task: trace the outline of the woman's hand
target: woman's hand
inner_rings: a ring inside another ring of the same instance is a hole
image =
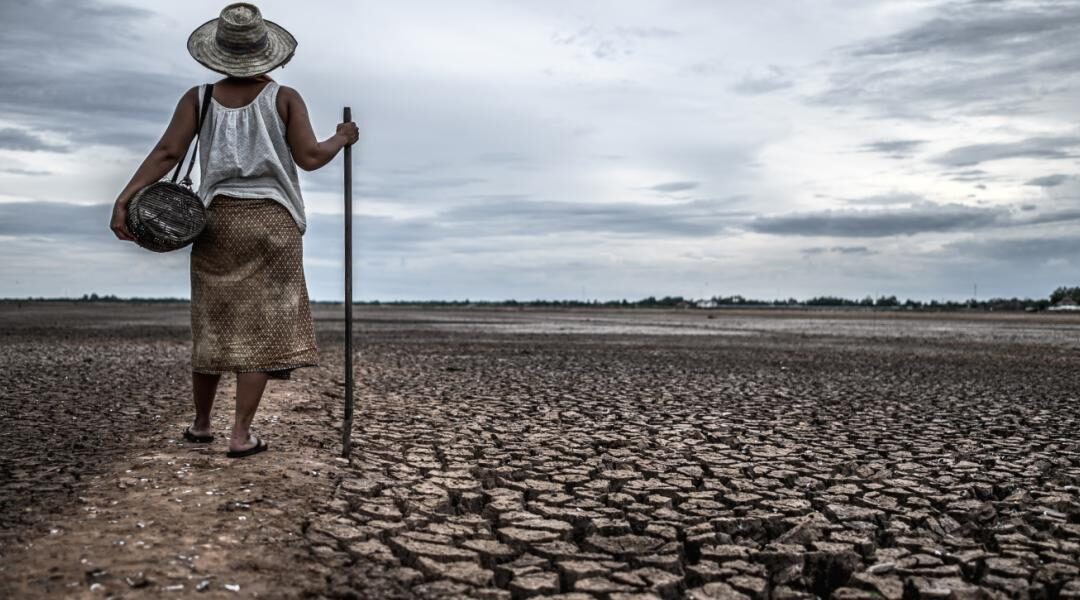
[[[343,146],[351,145],[357,141],[359,137],[359,131],[355,122],[350,121],[338,124],[335,135],[343,141]]]
[[[131,235],[126,226],[127,206],[127,201],[121,201],[119,198],[114,205],[110,227],[118,239],[129,241],[135,241],[133,236]]]

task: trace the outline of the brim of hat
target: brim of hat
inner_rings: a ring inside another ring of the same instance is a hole
[[[261,51],[240,55],[230,53],[220,48],[216,42],[218,19],[213,19],[197,28],[189,37],[187,44],[188,50],[194,59],[211,70],[234,77],[252,77],[266,73],[288,62],[295,52],[297,44],[295,39],[287,30],[270,21],[264,21],[267,27],[268,43]]]

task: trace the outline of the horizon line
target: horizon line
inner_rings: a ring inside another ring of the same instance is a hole
[[[646,296],[638,299],[618,298],[600,299],[539,298],[525,299],[512,298],[492,299],[479,298],[449,299],[385,299],[353,300],[353,304],[447,304],[548,303],[593,304],[618,303],[637,304],[655,302],[685,302],[690,303],[709,302],[715,299],[726,300],[741,299],[738,301],[718,304],[736,306],[742,304],[786,305],[803,304],[817,300],[831,300],[861,304],[869,300],[875,303],[880,300],[895,301],[901,304],[914,302],[923,304],[938,303],[984,303],[997,301],[1048,302],[1052,294],[1042,297],[989,297],[982,299],[971,297],[960,300],[936,298],[924,299],[910,297],[902,298],[894,294],[873,296],[869,294],[859,297],[852,297],[836,295],[818,295],[805,298],[790,297],[769,299],[748,297],[739,293],[725,296],[693,297],[676,295]],[[112,294],[91,294],[79,296],[0,296],[0,302],[25,301],[58,301],[82,302],[93,301],[118,302],[190,302],[190,297],[164,296],[129,296],[123,297]],[[328,304],[344,304],[344,298],[336,299],[310,299],[311,303]]]

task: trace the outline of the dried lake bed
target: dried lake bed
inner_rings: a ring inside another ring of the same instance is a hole
[[[342,307],[315,307],[324,364],[272,385],[257,427],[268,435],[272,451],[249,461],[226,461],[221,447],[195,448],[177,441],[189,405],[187,306],[169,305],[2,303],[0,307],[0,409],[9,428],[0,449],[0,588],[21,596],[188,593],[261,596],[667,598],[1080,597],[1080,319],[1074,316],[770,311],[517,310],[369,307],[357,308],[357,410],[352,461],[340,461]],[[227,433],[228,396],[221,397],[216,427]]]

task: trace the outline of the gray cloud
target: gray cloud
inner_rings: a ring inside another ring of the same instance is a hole
[[[114,28],[89,26],[87,25],[107,25],[111,23],[126,23],[132,20],[151,17],[153,13],[136,7],[85,0],[64,1],[63,10],[58,10],[54,3],[46,0],[19,0],[0,4],[0,47],[6,51],[28,56],[42,49],[60,51],[68,49],[77,51],[96,48],[105,43],[114,42]],[[66,48],[57,48],[58,39],[63,39]],[[63,33],[63,38],[57,38],[56,33]]]
[[[0,61],[0,77],[5,83],[0,88],[0,111],[22,117],[22,121],[43,129],[52,129],[73,138],[73,142],[114,145],[136,150],[146,150],[157,138],[171,114],[172,108],[188,88],[167,75],[104,68],[53,76],[43,74],[27,66],[14,65],[6,61]]]
[[[905,209],[875,209],[833,210],[758,217],[748,223],[748,229],[760,233],[793,236],[825,236],[867,238],[916,235],[922,233],[971,231],[993,228],[1010,228],[1080,221],[1080,209],[1068,209],[1021,216],[1004,207],[974,207],[956,204],[921,203]],[[1032,212],[1022,206],[1020,212]]]
[[[1046,188],[1059,186],[1069,179],[1069,176],[1062,174],[1056,174],[1052,175],[1044,176],[1034,178],[1026,182],[1025,185],[1029,186],[1033,186]]]
[[[42,151],[59,152],[67,152],[71,149],[66,146],[47,142],[38,136],[25,130],[16,128],[0,128],[0,149],[34,152]]]
[[[843,199],[844,203],[855,205],[883,205],[912,204],[926,202],[926,198],[918,194],[898,192],[874,195],[855,198],[849,198]]]
[[[845,255],[872,255],[878,253],[865,246],[833,246],[831,247],[811,247],[802,250],[802,253],[808,256],[820,255],[830,253]]]
[[[1005,213],[1001,209],[977,208],[952,204],[948,205],[924,205],[901,210],[859,210],[825,211],[761,217],[755,219],[747,225],[752,231],[777,235],[854,237],[880,237],[910,235],[928,232],[959,231],[983,228],[994,225]]]
[[[732,91],[744,95],[759,95],[793,87],[794,82],[785,70],[775,65],[769,65],[766,69],[760,72],[746,74],[732,87]]]
[[[674,181],[670,182],[665,182],[650,187],[651,190],[664,193],[668,193],[693,190],[699,186],[699,182],[693,181]]]
[[[945,250],[976,259],[991,259],[1004,262],[1026,264],[1043,262],[1055,259],[1066,259],[1072,261],[1080,254],[1080,236],[1075,235],[1048,237],[1044,236],[1019,238],[964,240],[948,244]]]
[[[1050,224],[1069,222],[1080,220],[1080,209],[1065,209],[1061,210],[1044,212],[1030,217],[1025,217],[1021,219],[1013,219],[1012,224],[1023,226],[1031,225]]]
[[[746,212],[717,210],[713,201],[698,200],[676,204],[654,205],[627,203],[582,204],[556,201],[534,201],[515,203],[479,204],[451,208],[440,215],[440,219],[459,224],[470,223],[473,229],[515,235],[533,235],[563,232],[595,232],[639,236],[675,236],[698,237],[715,235],[733,223],[748,216]]]
[[[7,167],[0,169],[0,172],[16,175],[25,176],[44,176],[53,174],[53,172],[45,170],[28,169],[20,167]]]
[[[108,226],[112,207],[108,205],[83,205],[53,202],[16,202],[12,203],[0,203],[0,235],[22,236],[35,235],[61,235],[114,237]]]
[[[1052,48],[1051,39],[1063,39],[1072,35],[1080,21],[1080,8],[1071,2],[1055,1],[1032,3],[976,1],[946,4],[937,17],[898,34],[857,47],[855,54],[892,56],[933,52],[951,52],[956,54],[980,57],[1030,51],[1034,47],[1042,49]]]
[[[863,145],[860,151],[871,153],[885,154],[890,158],[897,158],[897,159],[910,157],[915,151],[925,144],[925,141],[919,140],[884,140]]]
[[[578,232],[627,236],[673,236],[700,237],[715,235],[748,216],[746,212],[717,210],[714,201],[696,201],[667,205],[652,205],[629,203],[590,204],[552,201],[495,198],[491,201],[476,202],[447,209],[430,218],[404,219],[364,216],[357,221],[358,236],[375,249],[408,249],[447,240],[467,241],[488,238],[516,237],[537,238],[548,235]],[[327,221],[334,223],[326,229],[340,229],[340,216],[313,215],[314,229],[319,232],[320,223]]]
[[[983,181],[989,179],[989,174],[987,171],[979,169],[971,169],[969,170],[964,170],[952,173],[950,179],[954,181],[969,182]]]
[[[142,71],[119,65],[115,54],[125,44],[141,42],[138,36],[140,25],[153,14],[137,8],[84,0],[67,2],[61,7],[52,2],[30,0],[0,3],[0,108],[0,112],[36,129],[53,131],[71,138],[76,143],[108,144],[143,150],[155,140],[155,133],[148,128],[150,124],[163,128],[172,108],[186,89],[167,73]],[[112,34],[118,31],[127,32],[122,38]]]
[[[1070,136],[1060,137],[1034,137],[1010,143],[976,144],[958,147],[944,153],[933,160],[938,164],[953,167],[961,167],[972,166],[987,162],[1015,158],[1058,159],[1074,158],[1078,155],[1070,151],[1080,145],[1080,137]]]
[[[632,55],[641,42],[674,37],[679,35],[677,31],[656,27],[619,27],[604,29],[590,24],[571,33],[555,33],[551,40],[558,44],[577,47],[587,51],[594,59],[611,60]]]
[[[841,52],[845,59],[831,76],[829,89],[814,99],[830,105],[862,105],[889,116],[917,119],[941,119],[949,113],[1011,115],[1035,111],[1035,101],[1070,90],[1076,81],[1075,63],[1080,57],[1080,7],[1075,2],[1060,0],[1033,2],[990,2],[974,0],[945,3],[934,17],[893,35],[847,46]]]

